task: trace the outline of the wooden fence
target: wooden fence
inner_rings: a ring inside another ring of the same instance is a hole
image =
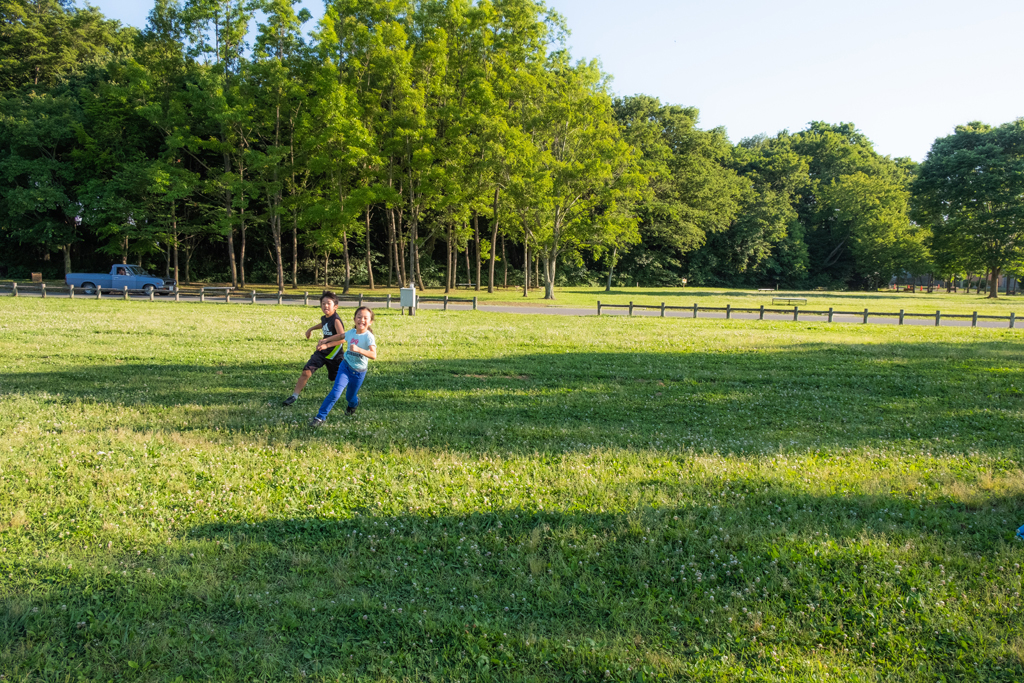
[[[208,301],[243,302],[254,304],[258,301],[271,301],[280,304],[302,301],[303,305],[317,304],[319,300],[316,294],[305,291],[301,293],[244,291],[222,287],[178,288],[171,293],[150,289],[129,290],[126,286],[119,290],[97,288],[89,291],[73,285],[48,286],[44,283],[21,284],[15,283],[0,284],[0,290],[8,290],[14,297],[29,295],[47,298],[48,293],[66,294],[72,299],[85,297],[99,299],[119,298],[124,300],[146,298],[152,301],[159,297],[169,298],[179,302],[183,296],[203,303]],[[336,295],[339,302],[350,302],[360,306],[366,303],[384,303],[389,310],[393,303],[397,304],[399,300],[390,293],[384,296],[360,295]],[[450,297],[446,295],[431,297],[423,296],[417,297],[417,309],[420,302],[441,302],[443,310],[447,310],[449,303],[464,303],[472,305],[472,310],[478,310],[478,297],[466,298]]]
[[[905,318],[933,319],[938,327],[943,319],[970,319],[974,328],[979,320],[1003,320],[1008,322],[1011,329],[1015,326],[1016,312],[1011,312],[1008,316],[980,315],[976,310],[970,314],[943,314],[939,309],[933,313],[911,313],[901,309],[897,312],[872,312],[866,308],[861,311],[838,311],[831,307],[826,310],[801,310],[798,305],[791,308],[772,308],[762,305],[757,308],[734,307],[728,304],[724,307],[700,306],[696,303],[691,306],[670,306],[662,302],[660,306],[652,305],[635,304],[631,301],[627,304],[607,304],[597,300],[597,315],[601,315],[603,308],[615,308],[628,309],[628,315],[632,316],[634,309],[660,310],[660,316],[664,317],[666,311],[681,311],[692,312],[692,317],[697,318],[699,312],[725,312],[725,319],[731,319],[733,313],[757,313],[759,320],[763,320],[765,313],[787,315],[792,314],[792,321],[798,321],[801,313],[805,315],[827,316],[828,322],[833,322],[836,315],[861,317],[864,324],[868,323],[869,317],[898,318],[898,324],[903,326]]]

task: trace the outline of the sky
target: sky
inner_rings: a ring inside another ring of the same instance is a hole
[[[724,127],[733,143],[754,135],[803,130],[810,121],[851,122],[870,139],[880,154],[923,161],[935,138],[952,134],[956,125],[978,120],[995,126],[1024,116],[1024,89],[1019,86],[1024,67],[1024,47],[1019,34],[1024,22],[1024,0],[859,0],[855,3],[818,0],[548,0],[547,4],[563,15],[571,32],[566,42],[574,59],[599,59],[616,95],[648,94],[666,103],[698,107],[701,129]],[[108,17],[142,28],[152,4],[143,0],[91,0]],[[316,20],[324,13],[321,0],[304,0]]]

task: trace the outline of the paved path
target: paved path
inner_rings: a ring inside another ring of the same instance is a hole
[[[596,306],[588,308],[537,304],[509,305],[478,303],[479,311],[535,315],[596,316]],[[863,314],[833,314],[834,323],[863,324]],[[934,315],[929,314],[928,318],[905,317],[904,325],[935,327]],[[661,317],[660,307],[644,308],[638,305],[634,308],[633,315],[643,317]],[[941,316],[941,326],[972,327],[972,319],[955,319]],[[898,316],[870,315],[868,320],[870,324],[899,324]],[[988,328],[1008,328],[1008,320],[993,320],[979,319],[976,326]],[[799,322],[827,322],[828,316],[799,312]],[[793,313],[766,313],[763,320],[780,321],[793,321]],[[664,317],[693,319],[692,310],[666,310]],[[303,298],[287,293],[282,300],[282,305],[304,306]],[[601,316],[629,316],[627,308],[603,308]],[[732,319],[758,321],[759,314],[732,311],[730,315]],[[699,311],[698,318],[726,319],[725,311]],[[471,302],[449,302],[448,309],[455,311],[472,310]],[[231,300],[232,305],[248,305],[251,301],[250,295],[234,294]],[[207,294],[205,304],[226,304],[223,294]],[[40,291],[29,288],[19,288],[19,297],[40,298]],[[421,301],[420,309],[439,310],[443,308],[443,302]],[[277,305],[277,301],[272,294],[263,294],[256,302],[261,305]],[[200,295],[190,293],[178,295],[181,302],[198,303]],[[68,299],[68,292],[48,290],[47,297]],[[339,308],[354,308],[358,302],[350,300],[342,300]],[[385,302],[366,300],[365,304],[373,308],[385,307]],[[129,299],[136,301],[148,300],[148,296],[141,294],[129,294]],[[174,297],[155,295],[154,301],[175,302]],[[75,298],[95,300],[95,295],[87,296],[76,290]],[[104,294],[103,299],[123,299],[123,294]],[[316,305],[315,293],[310,293],[309,306]],[[398,298],[394,296],[391,306],[398,308]]]

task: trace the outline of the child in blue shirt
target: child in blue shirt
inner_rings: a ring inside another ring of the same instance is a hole
[[[355,413],[359,403],[358,392],[365,378],[369,360],[375,360],[377,356],[377,348],[371,327],[374,319],[373,311],[367,307],[361,307],[356,310],[354,318],[354,328],[343,333],[322,339],[317,346],[319,350],[343,344],[348,345],[333,386],[323,402],[318,413],[310,422],[310,426],[318,427],[324,424],[331,410],[345,390],[347,405],[346,414],[351,415]]]

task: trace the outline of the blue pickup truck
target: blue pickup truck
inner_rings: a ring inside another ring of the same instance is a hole
[[[65,280],[66,284],[81,288],[87,293],[94,293],[96,289],[122,291],[125,286],[131,291],[142,291],[148,294],[152,292],[163,294],[169,294],[175,292],[176,282],[172,279],[166,279],[153,276],[140,266],[124,264],[116,264],[112,266],[109,274],[77,273],[66,274]]]

